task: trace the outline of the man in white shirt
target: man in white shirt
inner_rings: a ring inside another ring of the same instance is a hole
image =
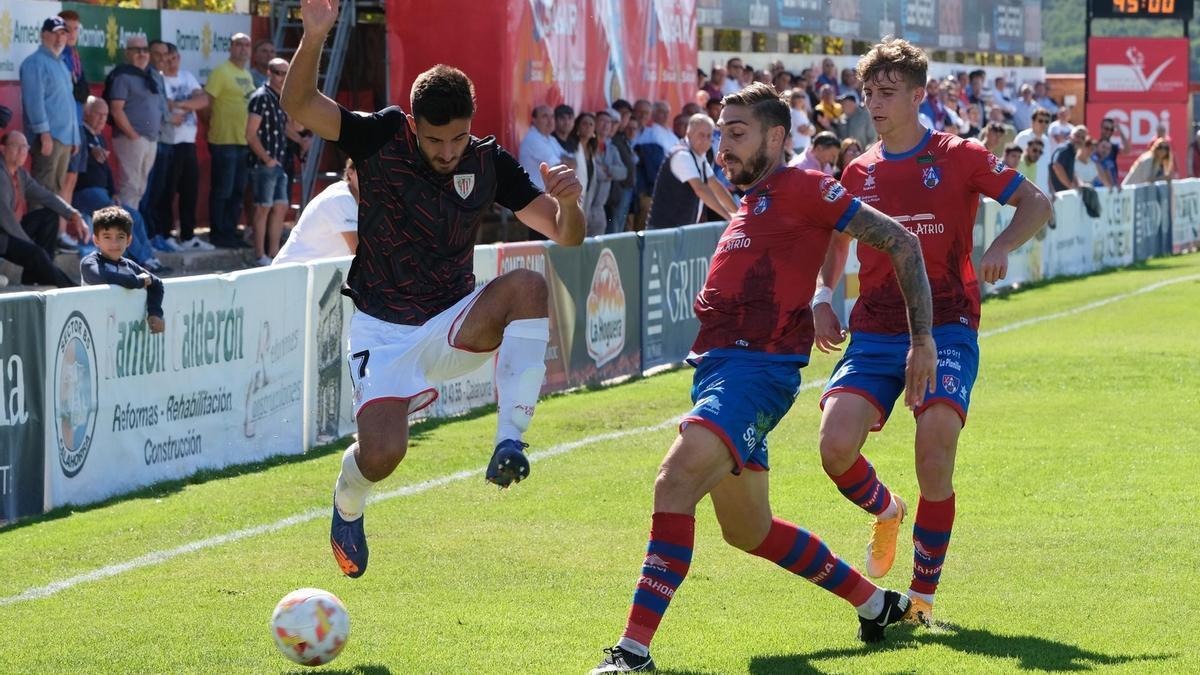
[[[304,209],[286,241],[270,264],[275,265],[286,263],[301,263],[313,260],[353,255],[357,248],[358,204],[359,193],[357,176],[352,160],[347,160],[342,180],[329,186],[310,201]]]
[[[994,77],[992,103],[1007,115],[1011,116],[1015,113],[1014,100],[1008,91],[1006,78],[1003,76]]]
[[[734,57],[727,60],[726,68],[726,77],[721,87],[721,92],[722,96],[728,95],[740,91],[742,87],[741,79],[744,68],[744,64],[740,58]]]
[[[545,189],[539,165],[544,162],[549,166],[555,166],[562,163],[569,155],[553,135],[554,125],[554,118],[550,107],[546,105],[539,105],[532,110],[532,126],[521,144],[519,151],[519,161],[534,184],[540,189]]]
[[[1037,185],[1045,194],[1050,195],[1054,194],[1049,182],[1050,166],[1050,159],[1056,146],[1047,133],[1051,118],[1051,114],[1048,110],[1039,107],[1033,112],[1030,128],[1021,131],[1013,141],[1024,150],[1031,139],[1037,139],[1042,142],[1044,150],[1038,161],[1037,169],[1038,179]]]
[[[728,220],[737,209],[730,192],[717,181],[715,169],[707,159],[707,154],[712,145],[712,136],[715,125],[707,115],[697,114],[687,119],[686,144],[674,148],[660,170],[656,181],[647,224],[648,229],[663,229],[698,223],[706,205],[723,219]]]
[[[671,129],[666,127],[670,116],[670,108],[666,102],[658,101],[653,104],[650,124],[646,125],[640,134],[634,147],[646,144],[657,144],[662,148],[664,155],[669,154],[680,142]]]
[[[166,43],[167,53],[164,60],[162,73],[171,117],[161,128],[159,142],[170,147],[164,181],[153,206],[155,214],[154,221],[160,229],[160,235],[168,236],[174,222],[174,196],[179,195],[178,208],[180,233],[177,246],[185,250],[212,250],[214,246],[194,236],[199,178],[199,168],[196,151],[197,123],[197,111],[206,109],[210,103],[209,97],[193,74],[180,69],[181,55],[176,44]]]
[[[1027,129],[1031,126],[1033,113],[1039,107],[1037,102],[1033,99],[1033,88],[1028,84],[1023,84],[1020,89],[1020,96],[1017,100],[1013,102],[1013,124],[1017,131],[1023,131]]]
[[[1063,106],[1057,111],[1055,121],[1051,123],[1047,132],[1052,138],[1058,136],[1069,136],[1072,132],[1074,126],[1069,119],[1071,110],[1068,106]]]

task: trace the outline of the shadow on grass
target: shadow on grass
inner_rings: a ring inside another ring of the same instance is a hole
[[[940,624],[936,630],[915,630],[906,626],[894,628],[889,634],[888,641],[878,647],[867,647],[851,649],[831,649],[811,653],[753,658],[748,672],[757,675],[792,673],[822,673],[812,662],[886,651],[915,648],[924,645],[941,645],[965,654],[1000,659],[1017,659],[1016,667],[1021,670],[1037,670],[1055,672],[1092,670],[1101,667],[1137,662],[1162,662],[1177,658],[1178,654],[1154,654],[1132,655],[1109,654],[1090,650],[1066,643],[1029,635],[1002,635],[981,629],[962,628],[949,624]]]
[[[273,456],[259,461],[229,466],[218,469],[202,469],[185,478],[161,482],[127,493],[109,498],[103,501],[81,506],[71,505],[62,506],[42,514],[28,517],[0,526],[0,533],[13,531],[21,528],[67,517],[73,514],[86,512],[133,500],[164,498],[181,491],[188,486],[250,474],[258,473],[276,467],[299,463],[341,452],[353,441],[351,436],[343,438],[298,454]]]
[[[359,665],[349,669],[335,669],[314,671],[310,669],[286,671],[284,675],[307,675],[314,672],[318,672],[322,675],[391,675],[392,671],[387,666],[369,664],[367,665]]]
[[[1177,266],[1165,265],[1161,264],[1164,259],[1149,259],[1144,261],[1136,262],[1126,267],[1109,268],[1083,274],[1060,276],[1023,283],[1016,287],[1005,287],[983,298],[984,303],[991,301],[1004,301],[1012,299],[1028,291],[1054,286],[1069,282],[1102,277],[1125,272],[1148,272],[1155,271],[1160,272],[1170,270]],[[1152,264],[1157,260],[1160,264]]]

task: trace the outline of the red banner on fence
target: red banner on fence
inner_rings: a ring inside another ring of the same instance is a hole
[[[1089,42],[1088,65],[1089,101],[1130,101],[1167,103],[1186,102],[1188,94],[1189,72],[1189,41],[1185,38],[1092,37]]]

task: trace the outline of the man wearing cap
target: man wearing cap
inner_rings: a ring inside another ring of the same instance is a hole
[[[878,137],[871,117],[867,110],[859,105],[858,95],[853,92],[841,94],[840,101],[843,112],[843,120],[837,124],[840,139],[852,138],[858,141],[860,147],[864,150],[876,141]]]
[[[32,176],[36,182],[56,194],[61,192],[70,159],[78,149],[80,138],[71,74],[60,57],[67,43],[68,31],[66,23],[61,17],[53,16],[44,20],[41,31],[41,46],[23,61],[20,67],[21,95],[25,130],[32,139]],[[31,211],[47,206],[37,195],[33,195],[26,207]]]

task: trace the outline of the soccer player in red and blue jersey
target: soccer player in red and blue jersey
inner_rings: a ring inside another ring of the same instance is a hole
[[[886,626],[903,618],[909,603],[901,594],[878,587],[830,551],[817,536],[772,514],[768,498],[767,436],[792,405],[800,386],[800,369],[807,364],[814,339],[809,301],[832,234],[840,230],[886,252],[898,273],[911,343],[908,356],[909,404],[919,405],[934,373],[936,349],[931,336],[931,303],[929,286],[916,237],[893,220],[861,202],[829,175],[784,166],[782,159],[791,119],[788,107],[769,86],[757,83],[725,98],[719,123],[722,133],[718,153],[729,179],[745,197],[719,241],[705,284],[693,305],[701,326],[688,361],[696,367],[692,392],[693,409],[683,418],[678,435],[661,466],[656,480],[650,537],[623,636],[592,673],[648,671],[655,667],[648,648],[666,609],[689,570],[693,551],[696,504],[709,493],[727,543],[766,559],[842,597],[856,608],[860,622],[859,638],[866,642],[882,641]]]
[[[917,108],[925,96],[927,60],[919,48],[893,38],[875,46],[858,62],[858,73],[864,84],[865,104],[882,139],[846,167],[841,181],[862,200],[897,220],[920,239],[933,297],[933,333],[938,349],[935,386],[919,405],[908,404],[916,417],[916,469],[921,494],[913,530],[914,561],[909,596],[913,603],[905,621],[928,625],[932,619],[932,605],[950,537],[955,509],[952,477],[958,437],[965,422],[978,367],[979,284],[971,259],[975,218],[981,193],[1017,208],[1011,223],[990,246],[981,260],[982,279],[990,283],[1005,277],[1008,254],[1036,233],[1049,218],[1050,206],[1044,195],[980,144],[920,126]],[[901,284],[886,253],[859,245],[859,298],[850,316],[851,341],[823,393],[820,448],[823,467],[845,497],[875,517],[865,568],[872,578],[885,575],[894,562],[897,532],[909,508],[881,482],[872,466],[860,452],[869,432],[882,429],[901,390],[905,388],[905,357],[909,341]],[[828,301],[842,273],[849,245],[848,237],[835,235],[813,300],[817,347],[834,351],[845,336]]]

